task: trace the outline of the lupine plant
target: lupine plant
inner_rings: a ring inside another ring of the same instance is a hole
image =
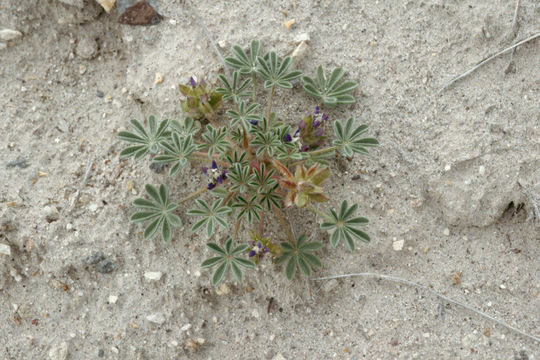
[[[221,86],[216,89],[203,80],[192,77],[187,84],[179,86],[182,94],[181,108],[185,114],[183,121],[171,120],[158,121],[150,115],[146,127],[137,120],[130,120],[133,132],[121,131],[118,136],[131,144],[120,155],[138,160],[150,154],[154,163],[170,165],[169,176],[176,176],[188,163],[200,170],[205,182],[198,190],[176,201],[171,201],[167,187],[146,185],[147,198],[134,199],[133,205],[138,210],[131,217],[131,222],[147,222],[143,237],[147,239],[159,233],[166,242],[171,241],[174,227],[181,227],[183,223],[177,212],[182,205],[192,201],[195,206],[184,214],[194,218],[193,232],[205,230],[208,239],[226,231],[225,244],[207,242],[207,248],[216,255],[202,262],[202,268],[216,268],[211,282],[217,286],[229,272],[240,283],[244,278],[244,269],[255,267],[263,261],[272,261],[275,265],[284,264],[286,277],[291,280],[298,270],[308,278],[314,269],[321,267],[321,261],[316,253],[324,247],[322,242],[309,240],[305,233],[295,237],[284,212],[286,208],[294,207],[321,218],[321,229],[329,232],[329,244],[335,248],[342,239],[351,253],[356,247],[356,239],[367,243],[371,239],[360,227],[368,223],[368,219],[356,215],[358,205],[343,201],[336,212],[332,207],[322,211],[317,204],[329,201],[324,188],[330,174],[329,161],[333,155],[351,158],[355,153],[368,154],[368,148],[378,145],[377,139],[361,137],[367,130],[367,125],[357,125],[352,117],[342,121],[332,121],[324,111],[326,107],[355,102],[351,93],[358,85],[352,81],[342,81],[345,71],[338,67],[327,76],[320,65],[316,71],[316,81],[291,68],[291,57],[280,58],[273,50],[262,56],[260,41],[252,41],[247,54],[239,45],[232,48],[232,57],[226,58],[226,63],[234,69],[231,78],[219,74]],[[274,109],[274,95],[279,88],[289,92],[299,78],[306,92],[317,100],[297,123],[284,121]],[[272,219],[278,219],[282,233],[269,232]],[[265,107],[260,102],[263,92],[267,94]],[[333,141],[328,133],[333,128]]]

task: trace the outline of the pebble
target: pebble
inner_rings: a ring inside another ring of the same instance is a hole
[[[93,203],[89,205],[89,210],[92,212],[96,212],[99,206],[98,204],[94,203]]]
[[[97,55],[98,51],[98,47],[97,43],[94,38],[86,37],[82,37],[79,41],[76,48],[76,52],[78,56],[84,59],[88,60],[93,58]]]
[[[114,295],[110,295],[108,298],[109,305],[110,304],[116,304],[117,300],[118,300],[118,296]]]
[[[0,254],[5,254],[3,255],[11,256],[11,250],[9,245],[5,244],[0,244]]]
[[[279,353],[273,357],[272,360],[286,360],[286,358],[281,354]]]
[[[461,342],[463,347],[465,348],[469,348],[472,344],[476,337],[473,333],[469,334],[464,337],[463,337]]]
[[[162,272],[158,271],[152,272],[154,271],[148,271],[144,273],[144,277],[149,280],[158,281],[160,280],[163,274]]]
[[[6,164],[6,167],[16,167],[23,168],[23,169],[28,167],[29,165],[27,162],[27,160],[23,158],[21,158],[14,161],[11,161]]]
[[[109,13],[113,7],[116,1],[117,0],[97,0],[97,1],[103,8],[107,13]]]
[[[97,90],[96,93],[97,97],[102,98],[103,98],[105,94],[104,93],[103,91],[99,90]]]
[[[22,37],[22,33],[16,30],[7,29],[3,29],[1,30],[0,31],[0,39],[5,41],[9,41],[14,40],[18,38]]]
[[[105,258],[98,263],[96,267],[97,271],[101,273],[111,273],[115,268],[114,262],[113,262],[109,259]]]
[[[80,66],[79,64],[79,74],[82,75],[86,73],[87,69],[87,67],[86,66],[81,64]]]
[[[288,31],[295,23],[295,19],[291,19],[287,21],[283,24]]]
[[[154,82],[155,84],[159,84],[163,82],[163,76],[160,72],[156,72],[155,75]]]
[[[322,290],[326,293],[329,293],[337,287],[339,283],[338,282],[336,279],[332,279],[328,281],[322,286]]]
[[[253,309],[251,315],[254,317],[252,318],[259,319],[260,317],[260,315],[258,310],[257,309]]]
[[[100,357],[100,358],[104,357],[104,351],[103,349],[99,349],[98,352],[98,357]]]
[[[65,360],[67,357],[69,349],[69,346],[67,342],[62,342],[52,347],[49,352],[48,355],[51,360]]]
[[[56,207],[52,206],[45,206],[43,210],[43,215],[48,223],[51,223],[58,220],[60,216],[60,215]]]
[[[192,324],[189,324],[189,323],[181,327],[181,331],[185,331],[184,332],[189,330],[190,328],[191,330]]]
[[[7,44],[5,43],[0,42],[0,50],[6,49],[7,48]]]
[[[158,173],[158,174],[163,172],[167,167],[167,165],[169,164],[152,162],[149,167],[153,172]]]
[[[229,286],[225,284],[221,284],[216,290],[216,294],[219,295],[226,295],[230,293],[231,292]]]
[[[170,25],[175,26],[177,25],[177,21],[173,19],[170,19],[169,22]]]
[[[93,265],[96,264],[101,261],[104,257],[103,253],[100,251],[94,251],[93,253],[85,258],[85,263],[89,265]]]
[[[160,312],[153,314],[146,317],[146,319],[150,322],[160,325],[162,325],[165,321],[166,320],[164,315]]]
[[[449,236],[450,232],[448,228],[446,228],[443,230],[443,234],[446,236]]]
[[[396,251],[401,251],[403,249],[404,245],[404,241],[403,239],[399,239],[401,240],[394,241],[392,245],[393,249]]]

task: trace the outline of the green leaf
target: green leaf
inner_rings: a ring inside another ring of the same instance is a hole
[[[290,57],[287,57],[280,62],[279,61],[276,52],[271,51],[264,57],[258,57],[257,60],[258,64],[257,73],[265,82],[265,88],[269,88],[275,86],[288,89],[292,88],[292,81],[298,78],[302,75],[301,71],[296,70],[296,71],[287,72],[292,60]]]
[[[333,143],[336,147],[340,149],[343,155],[350,158],[355,153],[367,154],[368,152],[367,148],[379,145],[378,140],[371,138],[360,138],[360,135],[366,131],[368,125],[361,125],[353,130],[354,121],[351,116],[344,125],[338,121],[334,122],[334,130],[336,138]]]
[[[200,209],[194,209],[190,210],[187,214],[191,216],[200,216],[203,218],[192,226],[192,231],[194,232],[204,226],[206,227],[207,234],[209,238],[213,234],[215,227],[215,223],[222,227],[226,230],[228,226],[226,221],[226,217],[232,210],[229,206],[221,206],[223,199],[217,199],[210,207],[204,200],[198,199],[196,201]]]
[[[347,201],[342,201],[338,215],[334,210],[330,209],[326,221],[321,224],[321,229],[330,232],[330,243],[332,247],[336,247],[340,240],[343,238],[348,249],[352,252],[354,251],[356,246],[354,240],[357,239],[366,243],[370,242],[370,238],[368,234],[358,228],[358,226],[362,226],[368,223],[368,219],[361,217],[354,217],[359,205],[355,204],[349,207]]]
[[[331,73],[329,78],[327,78],[321,65],[316,69],[316,82],[311,78],[307,76],[302,77],[303,89],[309,94],[315,97],[327,105],[349,104],[354,102],[354,97],[348,94],[358,86],[354,81],[345,81],[339,85],[339,83],[344,74],[344,70],[339,67],[334,69]]]
[[[131,216],[130,221],[136,223],[148,220],[153,220],[146,228],[144,232],[144,238],[148,239],[154,235],[160,227],[163,240],[170,241],[172,234],[172,227],[182,227],[182,220],[173,212],[178,208],[178,204],[174,203],[169,203],[168,195],[168,189],[164,184],[160,185],[159,190],[148,183],[145,187],[147,193],[151,199],[138,198],[133,201],[133,205],[138,209],[142,209]]]
[[[129,157],[133,156],[137,161],[149,153],[156,153],[159,148],[159,143],[167,140],[169,134],[166,130],[169,125],[169,120],[165,119],[158,126],[155,118],[153,115],[148,118],[149,127],[148,131],[138,120],[134,119],[130,120],[130,124],[136,133],[121,130],[118,134],[119,139],[127,142],[139,144],[138,145],[129,147],[121,151],[120,156],[123,157]]]
[[[320,268],[322,265],[320,260],[313,252],[321,248],[322,244],[319,242],[307,242],[307,237],[302,233],[294,243],[282,242],[281,246],[283,250],[283,254],[274,260],[275,264],[281,264],[287,261],[287,264],[285,270],[286,277],[290,280],[295,276],[297,266],[303,274],[308,277],[312,275],[312,267]]]
[[[216,265],[219,265],[213,275],[212,282],[215,285],[219,285],[224,278],[229,269],[231,270],[233,276],[238,282],[242,282],[244,274],[242,268],[254,268],[255,264],[253,262],[238,256],[247,251],[250,247],[246,244],[241,244],[235,247],[232,246],[232,238],[229,238],[226,243],[224,248],[214,243],[207,243],[207,247],[213,252],[219,254],[217,256],[206,259],[200,266],[205,269],[210,268]]]

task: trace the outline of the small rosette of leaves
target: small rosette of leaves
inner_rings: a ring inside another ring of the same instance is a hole
[[[334,122],[334,130],[336,138],[333,142],[334,146],[341,150],[344,156],[348,157],[352,157],[354,153],[368,154],[368,147],[373,147],[379,145],[379,142],[374,138],[361,138],[361,135],[367,131],[368,125],[360,125],[353,130],[354,122],[352,117],[346,121],[345,125],[338,121]]]
[[[239,210],[239,212],[237,215],[237,219],[239,220],[245,216],[250,224],[255,220],[260,221],[261,219],[259,214],[263,209],[259,203],[257,195],[252,195],[249,199],[241,195],[235,196],[235,202],[232,207]]]
[[[169,196],[167,187],[163,184],[157,189],[148,183],[145,188],[151,200],[140,198],[134,200],[133,205],[141,211],[134,213],[131,217],[131,222],[136,223],[148,220],[153,220],[146,228],[144,232],[144,238],[149,240],[160,228],[163,240],[170,241],[172,234],[172,227],[181,227],[182,223],[181,219],[173,213],[179,205],[175,203],[169,203],[168,198]]]
[[[306,277],[310,277],[312,273],[312,267],[319,268],[322,266],[321,259],[312,253],[322,248],[323,244],[320,242],[311,241],[313,242],[306,241],[306,235],[302,234],[296,241],[295,243],[281,242],[281,246],[283,250],[283,254],[277,258],[276,257],[275,263],[280,264],[287,262],[285,270],[286,277],[290,280],[293,278],[298,267],[300,270]]]
[[[188,158],[197,148],[191,136],[182,139],[175,131],[172,135],[172,144],[165,142],[161,143],[161,146],[164,150],[165,154],[156,156],[153,160],[155,162],[164,164],[173,163],[173,164],[169,172],[169,176],[174,176],[179,170],[183,166],[187,164]]]
[[[289,171],[287,167],[276,160],[273,160],[272,165],[282,174],[279,180],[279,184],[281,188],[288,191],[284,201],[287,207],[294,204],[299,208],[305,207],[309,201],[322,202],[328,201],[328,198],[323,194],[322,183],[330,174],[329,168],[318,169],[318,164],[313,165],[308,169],[303,165],[297,165],[296,170],[294,175]]]
[[[235,57],[229,57],[225,59],[226,64],[236,69],[240,70],[242,75],[249,75],[255,73],[257,70],[258,64],[257,59],[259,55],[260,49],[260,41],[256,40],[252,40],[250,46],[250,52],[249,57],[240,46],[236,45],[232,47],[232,51]]]
[[[213,234],[216,224],[224,229],[228,229],[227,218],[233,209],[227,206],[222,206],[223,199],[217,199],[211,206],[203,200],[197,198],[196,202],[199,208],[190,210],[187,214],[191,216],[198,216],[203,218],[193,225],[192,230],[194,232],[205,226],[207,235],[209,237]]]
[[[224,126],[217,129],[210,124],[206,126],[206,132],[202,136],[204,142],[199,148],[208,150],[208,156],[211,157],[216,152],[222,154],[226,153],[229,148],[230,143],[227,139],[227,130]]]
[[[232,76],[232,83],[223,75],[218,76],[222,83],[223,83],[223,87],[215,89],[217,93],[222,95],[224,100],[228,100],[232,99],[235,103],[239,103],[242,97],[248,97],[252,96],[252,92],[247,89],[251,82],[251,79],[248,78],[242,82],[239,80],[240,75],[240,71],[235,71]]]
[[[126,148],[120,153],[120,157],[128,157],[133,156],[135,160],[138,160],[150,153],[154,154],[158,152],[160,142],[168,140],[169,136],[167,129],[169,125],[169,120],[164,120],[158,125],[155,116],[151,115],[148,119],[149,130],[145,129],[143,125],[138,120],[134,119],[130,120],[130,124],[135,131],[134,133],[126,131],[120,131],[117,137],[121,140],[137,144]]]
[[[291,64],[292,59],[290,57],[286,57],[283,61],[279,62],[276,52],[271,51],[264,57],[258,57],[257,60],[259,65],[257,69],[257,74],[265,81],[264,86],[266,88],[277,86],[281,88],[290,89],[292,88],[292,81],[298,78],[302,75],[302,72],[297,70],[289,72],[287,72]]]
[[[333,209],[329,209],[329,215],[321,225],[321,229],[331,233],[330,240],[330,244],[335,248],[342,238],[344,239],[347,247],[352,253],[355,249],[355,239],[358,239],[366,243],[370,243],[370,236],[357,227],[365,225],[369,222],[367,218],[354,216],[358,208],[357,203],[349,207],[347,201],[343,201],[338,214]]]
[[[249,249],[249,245],[243,244],[237,246],[233,248],[232,242],[234,241],[230,237],[225,244],[224,248],[214,243],[207,243],[207,248],[218,255],[207,259],[200,265],[204,269],[211,268],[217,266],[212,278],[213,285],[216,286],[220,284],[229,270],[232,272],[233,276],[239,283],[243,281],[243,268],[254,268],[255,264],[251,261],[241,257],[239,257]]]
[[[209,119],[214,117],[217,111],[222,104],[222,95],[207,85],[203,78],[199,83],[192,76],[186,85],[179,85],[180,92],[187,98],[181,101],[181,108],[187,115],[197,119],[205,118]]]
[[[327,105],[351,104],[355,102],[354,97],[348,93],[354,90],[358,85],[353,81],[345,81],[338,85],[344,74],[344,70],[340,67],[334,69],[331,73],[329,78],[327,78],[321,65],[316,70],[317,76],[316,80],[304,75],[302,78],[303,87],[305,91]]]

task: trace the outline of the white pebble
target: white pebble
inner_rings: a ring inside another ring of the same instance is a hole
[[[0,39],[6,41],[8,41],[16,39],[22,36],[22,33],[18,31],[9,29],[2,29],[4,30],[0,30]]]
[[[163,274],[162,272],[158,271],[152,272],[154,271],[148,271],[144,273],[144,277],[149,280],[158,281],[160,280]]]
[[[5,254],[3,255],[11,256],[11,250],[9,245],[5,244],[0,244],[0,254]]]
[[[449,164],[447,164],[444,168],[445,171],[447,171],[451,170],[451,165]]]
[[[506,289],[506,286],[503,284],[502,283],[499,287],[501,288],[499,289]]]
[[[448,228],[446,228],[443,230],[443,234],[446,236],[449,236],[450,232]]]
[[[192,325],[188,323],[188,324],[185,325],[181,327],[181,331],[185,331],[184,332],[189,330],[190,328],[191,330]]]
[[[479,173],[480,175],[484,175],[485,173],[485,168],[483,165],[479,167]]]
[[[253,309],[252,313],[251,314],[255,319],[259,319],[260,317],[259,311],[257,309]]]
[[[51,360],[65,360],[67,357],[69,349],[69,346],[67,342],[61,342],[61,343],[57,345],[52,347],[49,352],[48,355]]]
[[[115,304],[117,302],[118,298],[118,296],[114,295],[110,295],[108,298],[108,302],[111,304]]]
[[[294,40],[296,43],[305,42],[303,41],[308,42],[310,41],[310,37],[308,33],[303,33],[296,36],[295,36]]]
[[[93,212],[97,211],[98,207],[98,204],[94,203],[93,203],[89,205],[89,209],[92,213]]]
[[[393,249],[396,251],[401,251],[403,249],[404,245],[404,241],[403,239],[399,239],[401,240],[394,241],[392,245]]]
[[[165,322],[165,318],[163,314],[159,312],[154,314],[153,314],[146,317],[146,319],[150,322],[160,325],[161,325]]]
[[[170,21],[169,19],[169,24],[173,26],[176,26],[177,25],[177,21],[173,19],[171,19]]]

